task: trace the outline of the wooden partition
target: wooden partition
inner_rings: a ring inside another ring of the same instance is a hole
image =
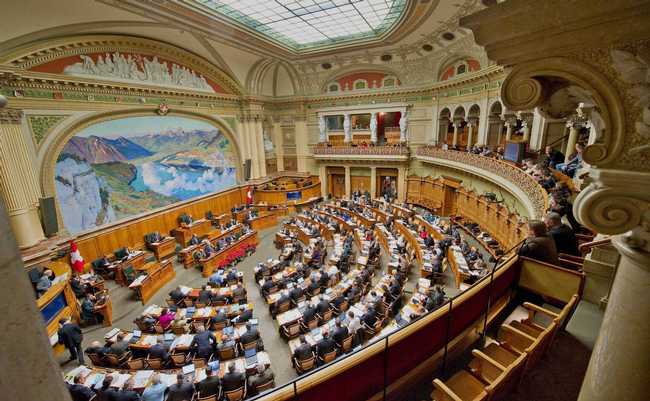
[[[566,269],[553,265],[539,261],[521,257],[522,264],[521,273],[519,279],[519,286],[530,291],[563,303],[568,303],[574,294],[582,295],[585,278],[585,273]]]
[[[473,191],[460,186],[456,190],[455,194],[456,214],[478,224],[500,243],[503,248],[508,249],[515,245],[527,236],[526,226],[518,214],[511,211],[501,203],[489,202],[483,197]],[[445,201],[444,178],[435,179],[428,177],[416,177],[412,176],[408,178],[407,197],[407,202],[427,208],[437,213],[441,213],[441,206]]]
[[[212,211],[214,215],[219,215],[230,211],[233,205],[244,203],[246,187],[241,186],[179,204],[157,211],[140,215],[133,218],[110,225],[91,232],[79,235],[76,240],[80,252],[86,261],[92,261],[121,247],[127,246],[134,248],[140,248],[144,246],[144,236],[148,233],[155,231],[168,235],[171,230],[178,227],[178,217],[185,212],[197,219],[205,217],[206,211]]]
[[[306,202],[313,198],[317,198],[321,196],[320,181],[318,177],[314,176],[311,178],[312,184],[307,186],[280,190],[275,190],[255,189],[254,198],[255,203],[259,203],[263,202],[272,205],[285,205]],[[289,199],[288,194],[292,192],[300,192],[300,199]]]

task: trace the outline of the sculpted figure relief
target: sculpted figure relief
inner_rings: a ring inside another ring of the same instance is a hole
[[[130,55],[125,56],[118,52],[97,56],[97,62],[90,55],[80,55],[81,61],[65,67],[64,74],[82,76],[89,76],[97,78],[104,78],[133,81],[150,84],[178,86],[178,87],[215,92],[213,88],[203,76],[186,67],[172,63],[170,68],[167,62],[158,60],[156,56],[149,58],[139,55]]]

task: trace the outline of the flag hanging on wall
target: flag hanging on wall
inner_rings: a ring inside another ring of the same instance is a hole
[[[78,249],[77,245],[74,241],[70,241],[70,246],[71,250],[70,257],[70,262],[73,268],[76,272],[81,273],[84,271],[84,260],[81,255]]]
[[[253,203],[253,187],[249,187],[247,191],[246,198],[246,204],[249,205]]]

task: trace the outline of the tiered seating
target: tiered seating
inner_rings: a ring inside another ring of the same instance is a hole
[[[444,382],[438,379],[433,380],[434,389],[432,396],[434,401],[498,400],[503,398],[511,391],[517,387],[520,379],[534,368],[553,342],[557,333],[575,307],[579,297],[575,294],[558,314],[542,307],[529,303],[524,303],[523,307],[527,312],[523,318],[511,317],[500,327],[496,340],[489,339],[483,349],[472,351],[473,358],[465,369],[458,372]],[[547,321],[545,325],[537,315],[543,315]]]

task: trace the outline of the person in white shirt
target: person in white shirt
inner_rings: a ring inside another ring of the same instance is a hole
[[[142,401],[163,401],[165,393],[167,386],[161,382],[160,378],[158,374],[154,374],[151,379],[151,383],[144,391],[142,395]]]

